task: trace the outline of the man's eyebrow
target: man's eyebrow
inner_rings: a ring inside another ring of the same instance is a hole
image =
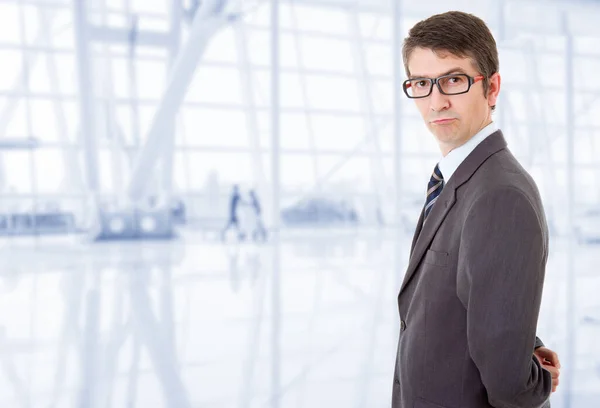
[[[440,76],[442,76],[454,73],[459,73],[466,74],[465,70],[459,67],[455,67],[439,75]],[[423,75],[409,75],[408,79],[421,78],[430,78]]]

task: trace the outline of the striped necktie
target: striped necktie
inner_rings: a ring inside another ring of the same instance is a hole
[[[424,219],[426,219],[433,207],[438,198],[441,193],[444,186],[444,179],[437,163],[430,180],[428,184],[427,196],[424,213]]]

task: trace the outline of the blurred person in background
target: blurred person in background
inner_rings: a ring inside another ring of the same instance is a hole
[[[250,190],[249,194],[250,198],[250,204],[252,208],[254,217],[254,225],[252,235],[253,241],[258,241],[259,236],[264,243],[267,238],[267,233],[262,220],[261,210],[261,206],[255,190]]]
[[[501,84],[497,46],[491,32],[482,20],[470,14],[453,11],[433,16],[416,24],[403,43],[403,59],[408,79],[402,84],[405,95],[414,101],[427,127],[438,143],[443,157],[433,170],[411,247],[409,264],[398,298],[400,330],[394,376],[392,408],[529,408],[550,407],[549,398],[559,384],[560,364],[556,353],[545,347],[536,334],[548,253],[548,230],[543,207],[535,182],[510,152],[502,133],[492,119]]]
[[[239,210],[242,203],[241,197],[238,185],[234,185],[232,189],[232,193],[230,198],[229,213],[228,221],[225,227],[222,231],[221,235],[221,239],[224,241],[226,239],[226,235],[230,228],[235,228],[237,231],[237,236],[239,240],[245,240],[245,234],[240,227]]]

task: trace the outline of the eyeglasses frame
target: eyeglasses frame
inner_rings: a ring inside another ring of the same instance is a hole
[[[448,74],[435,78],[420,77],[407,79],[403,83],[403,90],[407,97],[411,99],[418,99],[428,97],[430,96],[433,90],[433,86],[437,85],[438,89],[441,94],[450,96],[463,94],[469,92],[472,85],[486,78],[484,75],[478,75],[474,77],[468,75],[464,73],[455,73],[453,74]],[[439,81],[440,79],[450,77],[454,77],[456,76],[466,76],[468,79],[468,87],[465,91],[457,93],[445,93],[441,88]],[[425,95],[421,96],[410,96],[408,93],[408,89],[410,86],[410,82],[417,80],[430,80],[430,88],[429,92]]]

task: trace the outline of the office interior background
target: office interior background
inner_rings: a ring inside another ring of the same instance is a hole
[[[502,80],[501,98],[494,116],[515,155],[538,183],[547,215],[552,240],[537,334],[562,359],[561,383],[551,402],[555,408],[600,407],[600,54],[600,1],[484,0],[477,1],[337,0],[0,0],[0,406],[9,408],[58,407],[98,408],[285,407],[389,407],[399,322],[396,299],[408,259],[413,230],[425,199],[425,186],[441,154],[413,104],[402,92],[401,42],[414,23],[433,14],[453,9],[475,13],[488,23],[498,42]]]

